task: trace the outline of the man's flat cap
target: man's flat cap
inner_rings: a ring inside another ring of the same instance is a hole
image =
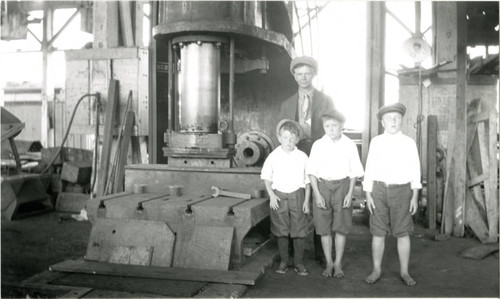
[[[313,58],[308,56],[301,56],[293,59],[290,64],[290,71],[293,75],[294,73],[294,69],[299,65],[307,65],[313,68],[316,74],[318,70],[318,65],[317,61]]]
[[[283,119],[277,124],[276,129],[276,136],[279,137],[282,126],[286,123],[290,125],[292,125],[296,127],[299,133],[299,140],[301,140],[304,136],[304,131],[300,124],[296,121],[288,119]]]
[[[406,111],[406,107],[401,103],[397,103],[389,105],[388,105],[381,107],[377,113],[377,117],[380,121],[381,120],[383,115],[389,112],[397,112],[404,116]]]
[[[332,118],[338,121],[343,124],[344,122],[345,124],[345,118],[343,114],[342,115],[339,111],[332,109],[330,109],[325,111],[320,114],[322,118]]]

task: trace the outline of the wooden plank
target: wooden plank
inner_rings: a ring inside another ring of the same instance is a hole
[[[52,284],[71,286],[91,287],[95,289],[106,290],[122,291],[134,294],[148,292],[146,293],[159,295],[163,297],[168,297],[187,298],[191,297],[207,286],[207,283],[203,282],[177,281],[166,280],[146,278],[111,276],[72,273],[52,282]],[[136,299],[144,297],[137,295]],[[114,298],[122,298],[121,297],[112,297]]]
[[[489,172],[489,197],[486,197],[486,203],[488,220],[489,238],[489,242],[496,242],[498,239],[498,227],[499,211],[498,203],[499,205],[498,192],[498,164],[499,162],[497,158],[498,151],[497,146],[497,120],[496,109],[492,108],[490,110],[490,116],[488,124],[489,134],[489,141],[488,145],[489,155],[489,166],[486,171],[483,167],[483,173]]]
[[[485,121],[489,119],[489,112],[480,112],[482,113],[478,113],[472,116],[471,117],[470,121],[473,122],[478,122]]]
[[[470,190],[467,190],[466,195],[466,225],[471,228],[471,229],[479,240],[482,242],[488,242],[488,229],[485,222],[484,222],[480,212],[475,203],[472,197]]]
[[[116,169],[115,178],[113,185],[113,193],[124,192],[124,168],[127,162],[127,157],[130,141],[131,143],[131,138],[134,120],[135,115],[133,111],[129,111],[126,116],[125,123],[123,131],[123,135],[120,141],[119,150],[119,155],[117,161]]]
[[[487,174],[484,174],[476,176],[470,178],[467,182],[467,187],[469,187],[469,188],[480,184],[481,183],[489,179],[489,177]]]
[[[144,20],[143,22],[144,14],[144,3],[146,2],[140,1],[133,1],[132,4],[133,9],[132,10],[133,21],[134,35],[134,40],[136,45],[138,46],[142,46],[143,44],[143,26]],[[149,18],[150,20],[151,23],[151,14]]]
[[[134,46],[134,39],[132,27],[131,6],[131,2],[129,1],[119,1],[119,6],[120,24],[123,41],[124,46],[129,47]]]
[[[472,187],[473,200],[474,199],[480,210],[480,211],[484,212],[485,217],[482,219],[486,219],[486,212],[485,202],[481,186],[480,185],[476,185]],[[475,164],[471,157],[471,155],[469,155],[467,161],[468,172],[470,177],[478,177],[477,171],[475,169]]]
[[[136,277],[162,279],[209,282],[222,283],[228,283],[250,285],[255,285],[256,281],[262,276],[261,272],[228,271],[216,270],[206,270],[182,268],[148,266],[128,265],[114,264],[90,261],[78,260],[68,260],[51,266],[50,265],[49,270],[58,272],[81,273],[100,275],[107,275],[127,277]]]
[[[429,115],[427,123],[427,168],[427,207],[428,225],[429,229],[436,229],[436,217],[437,195],[437,175],[436,177],[437,169],[437,128],[438,130],[437,115]]]
[[[467,108],[467,130],[466,134],[467,142],[466,152],[469,153],[471,149],[472,143],[476,135],[477,127],[478,123],[473,121],[473,119],[479,112],[481,108],[481,100],[479,99],[474,99],[469,104]]]
[[[100,166],[98,171],[97,184],[97,191],[96,193],[98,197],[104,195],[105,188],[107,180],[113,135],[112,134],[112,129],[114,125],[119,97],[118,99],[119,89],[119,81],[112,79],[110,79],[108,92],[108,96],[106,106],[105,123],[104,138],[102,151],[100,157]]]

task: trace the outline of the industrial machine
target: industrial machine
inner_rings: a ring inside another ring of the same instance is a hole
[[[85,259],[95,261],[170,267],[228,270],[240,268],[269,237],[269,203],[260,174],[260,168],[266,157],[275,147],[277,138],[273,135],[281,102],[296,90],[295,82],[288,70],[290,60],[294,55],[292,45],[291,10],[284,2],[230,1],[213,2],[207,1],[165,1],[159,3],[158,25],[153,28],[156,45],[156,94],[150,138],[156,138],[161,156],[151,158],[160,164],[131,165],[125,169],[125,192],[108,196],[91,201],[87,207],[93,226]]]

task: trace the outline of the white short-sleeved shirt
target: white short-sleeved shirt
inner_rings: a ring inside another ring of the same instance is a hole
[[[389,184],[403,184],[410,183],[412,189],[422,189],[421,179],[420,162],[416,145],[413,139],[405,135],[401,131],[395,134],[390,134],[386,132],[373,138],[370,144],[366,165],[365,174],[363,184],[363,191],[372,192],[373,181],[380,181]]]
[[[309,179],[305,174],[305,169],[307,161],[307,155],[296,148],[288,154],[280,145],[267,157],[262,168],[261,175],[261,179],[272,182],[272,188],[281,192],[288,193],[294,192],[300,188],[304,188],[309,183]]]
[[[339,140],[338,139],[335,143],[329,136],[325,135],[314,143],[311,150],[306,171],[306,175],[312,175],[319,179],[330,180],[339,180],[347,177],[351,178],[363,176],[363,167],[359,157],[358,151],[354,142],[348,137],[342,134]]]

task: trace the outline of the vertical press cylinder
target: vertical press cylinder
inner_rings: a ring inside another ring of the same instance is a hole
[[[179,43],[180,49],[180,74],[179,81],[180,85],[179,128],[179,132],[210,133],[217,133],[218,129],[218,106],[220,94],[220,53],[221,43],[217,41],[207,41],[200,40],[196,41],[187,41]]]

